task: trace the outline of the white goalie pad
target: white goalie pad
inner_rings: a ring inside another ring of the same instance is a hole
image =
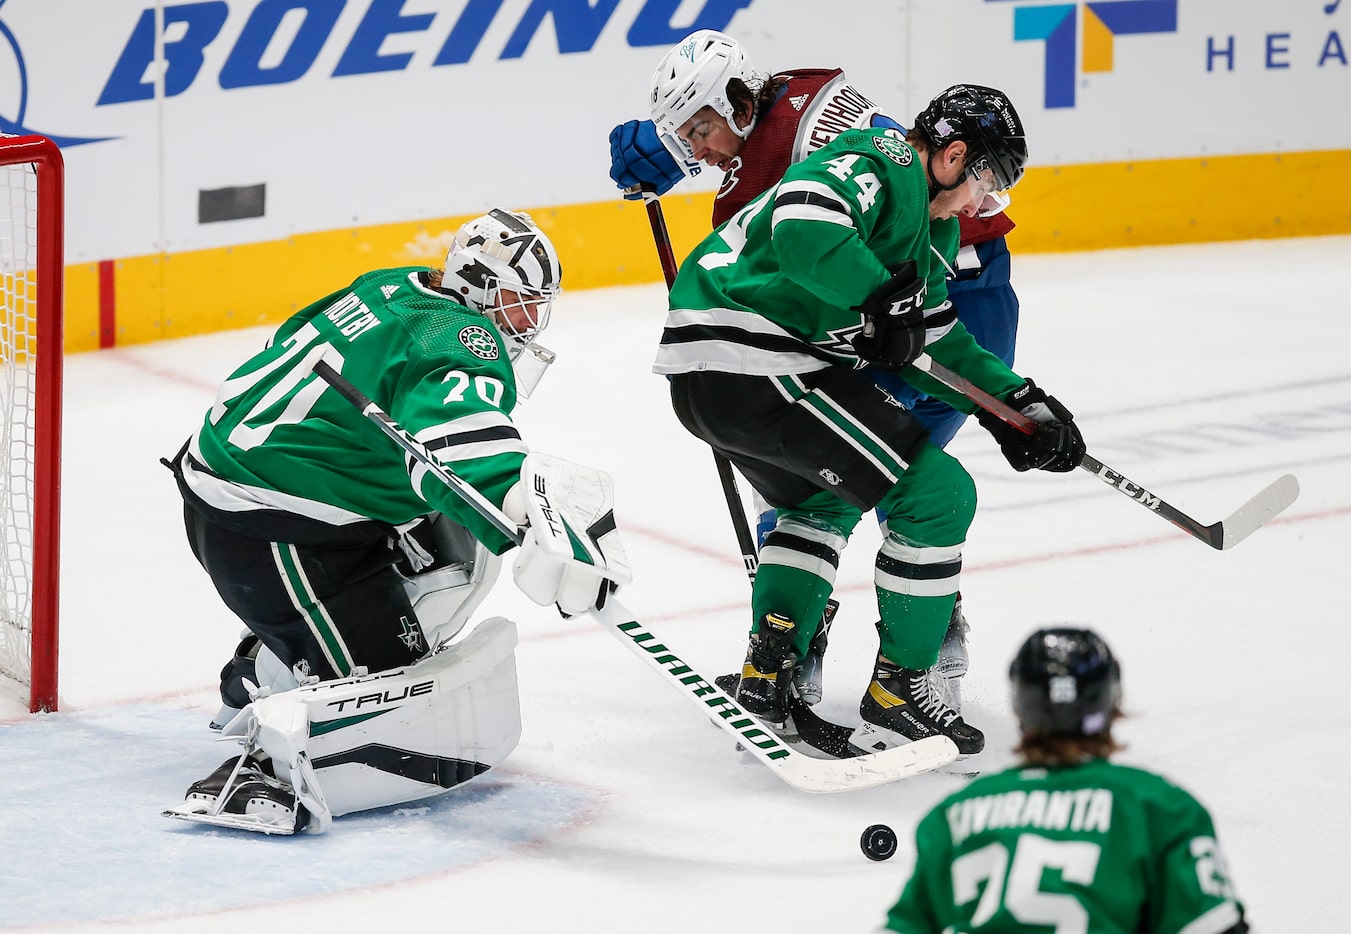
[[[521,723],[514,651],[517,641],[515,624],[496,616],[477,625],[467,637],[410,666],[366,676],[319,683],[257,698],[223,730],[223,735],[243,735],[249,752],[260,751],[270,757],[276,776],[288,782],[311,816],[306,831],[323,833],[333,816],[423,799],[469,781],[504,760],[519,742]]]
[[[508,516],[526,526],[521,547],[512,569],[516,584],[527,596],[540,605],[557,604],[567,615],[580,615],[598,606],[611,583],[616,586],[632,581],[630,565],[615,524],[613,483],[609,473],[553,456],[532,452],[523,461],[520,482],[509,493],[503,507]]]
[[[404,588],[414,609],[429,649],[433,651],[456,636],[496,582],[501,568],[501,558],[493,554],[476,541],[468,530],[443,515],[437,514],[430,519],[437,563],[430,569],[405,577]]]

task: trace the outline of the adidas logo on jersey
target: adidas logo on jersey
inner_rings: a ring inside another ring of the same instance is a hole
[[[382,294],[387,301],[393,293],[398,290],[398,286],[394,284],[386,284],[381,287]]]
[[[809,98],[809,94],[802,94],[790,98],[790,102],[796,111],[801,111],[803,107]]]

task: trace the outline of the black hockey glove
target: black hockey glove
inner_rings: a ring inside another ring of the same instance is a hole
[[[864,328],[851,342],[859,358],[883,370],[899,370],[910,364],[925,350],[925,333],[923,310],[927,283],[918,277],[915,261],[909,260],[892,269],[893,277],[880,286],[856,308],[864,317]]]
[[[1035,432],[1029,436],[990,413],[980,409],[976,415],[979,422],[993,435],[1011,466],[1019,472],[1035,469],[1057,472],[1067,472],[1079,467],[1086,453],[1086,445],[1070,411],[1054,397],[1049,396],[1028,379],[1023,386],[1019,387],[1005,397],[1004,401],[1037,423]]]

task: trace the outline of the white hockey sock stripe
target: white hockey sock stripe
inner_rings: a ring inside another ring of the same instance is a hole
[[[961,554],[963,544],[944,547],[918,547],[901,543],[888,536],[879,550],[875,566],[875,584],[880,589],[899,594],[922,597],[937,597],[955,595],[960,588]]]
[[[340,633],[321,602],[315,596],[312,588],[305,575],[295,546],[272,542],[272,551],[277,569],[293,605],[306,621],[329,663],[339,677],[348,677],[353,667],[352,657]]]
[[[837,552],[825,545],[776,530],[769,535],[759,553],[759,563],[761,571],[773,566],[794,568],[814,575],[833,585],[836,577],[839,558]]]

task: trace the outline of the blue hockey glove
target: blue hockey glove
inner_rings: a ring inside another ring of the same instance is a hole
[[[653,122],[632,120],[614,127],[609,136],[612,161],[610,176],[622,190],[641,185],[650,186],[660,196],[685,176],[675,159],[659,139]],[[636,193],[625,198],[637,198],[642,196]]]
[[[1037,423],[1034,434],[1028,435],[986,411],[976,412],[977,420],[994,436],[1010,465],[1020,472],[1037,469],[1053,472],[1069,472],[1080,465],[1086,453],[1086,445],[1070,411],[1054,397],[1048,395],[1028,379],[1004,399],[1008,404]]]

